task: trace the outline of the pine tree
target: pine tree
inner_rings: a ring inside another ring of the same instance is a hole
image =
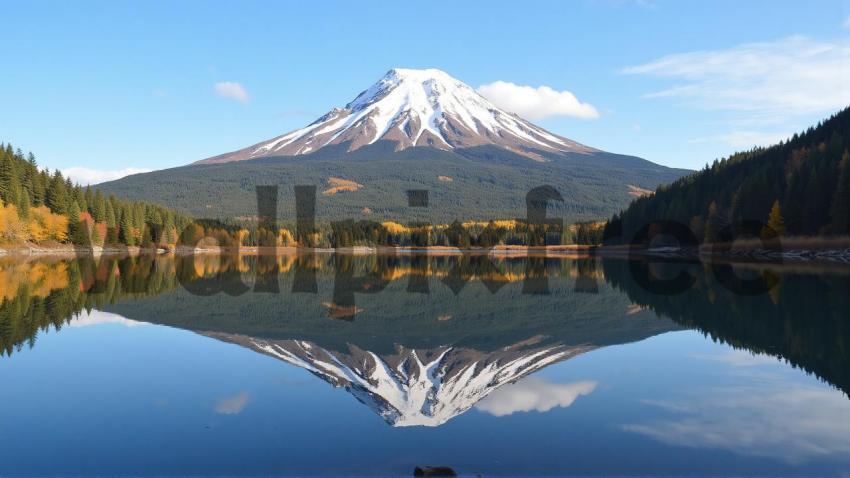
[[[82,191],[82,195],[84,199],[84,203],[89,209],[83,208],[83,211],[88,211],[93,217],[94,213],[93,209],[94,207],[94,195],[92,189],[90,185],[87,185]]]
[[[143,240],[143,236],[145,232],[144,213],[144,208],[139,204],[134,204],[130,206],[131,212],[130,216],[131,220],[131,224],[134,234],[134,241],[137,245]]]
[[[131,217],[131,208],[122,208],[119,233],[119,241],[128,246],[135,246],[135,241],[133,229],[133,221]]]
[[[114,244],[118,242],[118,225],[114,208],[113,208],[112,201],[105,201],[105,220],[107,228],[107,236],[105,239],[107,244]]]
[[[84,190],[78,186],[72,184],[70,178],[66,178],[66,184],[67,190],[70,192],[69,197],[71,201],[76,201],[82,214],[84,212],[89,213],[89,207],[87,199],[86,199]]]
[[[105,221],[106,217],[106,202],[100,190],[97,190],[94,194],[93,198],[90,204],[92,209],[92,216],[96,222],[101,222]]]
[[[29,219],[30,213],[31,203],[29,198],[29,194],[23,194],[20,203],[18,210],[19,216],[23,219]]]
[[[850,233],[850,155],[845,149],[840,165],[840,173],[831,209],[831,229],[834,234],[846,234]]]
[[[767,224],[765,229],[762,233],[763,236],[767,235],[770,236],[782,236],[786,234],[786,229],[783,217],[782,216],[780,204],[778,200],[775,200],[771,208],[768,218]]]
[[[97,227],[93,227],[90,240],[92,246],[102,246],[103,238],[100,237],[100,234]]]
[[[721,217],[717,203],[712,201],[708,209],[708,217],[704,229],[705,233],[704,242],[709,243],[713,243],[719,239],[718,235],[722,226],[721,221]]]
[[[6,203],[10,203],[10,193],[11,185],[14,175],[13,158],[6,152],[4,152],[0,157],[0,198]]]
[[[61,174],[57,170],[52,177],[49,185],[47,189],[46,200],[47,207],[54,213],[59,214],[67,214],[68,210],[68,194],[64,180]]]
[[[27,196],[31,205],[32,199],[32,192],[34,188],[34,180],[38,173],[37,169],[33,167],[30,163],[26,162],[21,164],[23,172],[21,176],[21,200],[23,200],[23,196]]]
[[[33,189],[31,190],[32,202],[32,206],[42,206],[45,202],[47,178],[46,173],[37,173],[33,178]]]
[[[69,238],[73,244],[80,245],[86,244],[87,240],[87,233],[85,223],[81,222],[80,217],[81,211],[76,201],[71,201],[68,214],[69,230]]]
[[[17,175],[13,175],[9,181],[7,193],[5,198],[4,198],[7,203],[17,206],[20,206],[21,200],[23,193],[20,183],[19,179]]]
[[[168,245],[176,242],[176,237],[174,229],[175,228],[173,220],[170,213],[166,213],[164,218],[163,225],[163,239],[164,245]]]

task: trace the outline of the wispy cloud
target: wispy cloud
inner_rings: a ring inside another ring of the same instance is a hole
[[[768,146],[787,139],[792,135],[786,133],[764,132],[743,130],[741,131],[733,131],[722,134],[696,138],[690,141],[692,143],[721,143],[728,146],[739,149],[748,149],[754,146]]]
[[[595,390],[597,383],[593,381],[584,381],[566,384],[555,384],[536,377],[528,377],[514,384],[503,386],[478,403],[474,408],[498,417],[520,412],[528,412],[532,411],[545,412],[557,407],[569,407],[580,396],[588,395]]]
[[[248,102],[250,98],[248,93],[244,86],[237,82],[227,81],[214,84],[214,89],[217,95],[221,97],[235,100],[244,103]]]
[[[644,75],[670,79],[679,82],[674,86],[647,94],[648,98],[672,98],[700,109],[730,111],[765,117],[789,118],[799,115],[830,112],[850,105],[850,43],[842,40],[833,42],[817,41],[801,36],[793,36],[774,41],[744,44],[727,49],[698,51],[668,55],[641,65],[631,66],[621,70],[627,74]]]
[[[66,177],[70,177],[73,182],[83,185],[92,185],[119,179],[129,175],[150,172],[150,169],[136,168],[126,168],[118,170],[102,170],[83,167],[73,167],[62,170],[62,174]]]
[[[228,415],[232,415],[241,413],[248,403],[250,398],[249,392],[242,392],[234,396],[221,398],[217,402],[215,408],[216,413]]]
[[[491,83],[480,86],[477,90],[480,94],[501,108],[527,119],[536,120],[553,116],[567,116],[585,119],[597,118],[599,114],[597,110],[593,105],[579,101],[577,97],[569,91],[558,91],[548,86],[542,86],[536,87],[520,85],[504,81],[496,81]]]
[[[842,27],[850,29],[850,17],[846,18],[844,22]]]

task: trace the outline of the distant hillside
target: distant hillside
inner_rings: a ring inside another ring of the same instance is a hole
[[[198,217],[217,219],[252,217],[257,214],[255,187],[259,185],[280,185],[279,218],[295,219],[294,185],[317,185],[317,217],[319,221],[344,219],[397,220],[420,220],[444,223],[456,220],[481,220],[526,217],[526,192],[539,185],[553,185],[564,196],[564,203],[555,204],[551,214],[571,222],[609,216],[625,207],[639,188],[651,189],[679,178],[689,171],[664,167],[639,158],[600,152],[559,154],[540,152],[546,161],[537,161],[498,147],[486,146],[447,151],[425,147],[412,147],[396,152],[393,142],[381,141],[350,152],[345,144],[325,147],[313,154],[265,158],[221,164],[200,164],[132,176],[101,185],[103,189],[122,197],[154,201]],[[408,189],[426,189],[430,191],[429,208],[409,208],[406,193]],[[340,179],[351,186],[339,189]]]
[[[660,187],[655,194],[637,199],[621,214],[613,217],[606,226],[606,234],[610,242],[630,241],[641,227],[655,220],[672,220],[689,226],[698,239],[711,243],[717,239],[717,232],[726,225],[745,220],[754,220],[768,223],[779,234],[804,236],[850,234],[850,160],[847,155],[850,144],[850,109],[845,109],[820,124],[777,145],[734,154],[694,174],[682,178],[670,185]]]

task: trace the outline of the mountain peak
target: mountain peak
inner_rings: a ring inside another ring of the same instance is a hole
[[[543,160],[541,153],[593,152],[593,149],[546,131],[517,116],[498,107],[463,82],[438,69],[415,69],[393,68],[343,108],[335,108],[306,127],[288,133],[241,150],[200,161],[200,163],[218,163],[251,159],[267,156],[290,156],[308,154],[330,145],[346,144],[349,151],[380,141],[394,142],[397,150],[413,147],[428,147],[445,150],[458,149],[484,145],[495,145],[536,160]]]
[[[434,68],[419,69],[399,68],[391,68],[384,77],[394,77],[408,79],[415,81],[423,81],[431,79],[437,79],[447,81],[458,81],[442,70]]]

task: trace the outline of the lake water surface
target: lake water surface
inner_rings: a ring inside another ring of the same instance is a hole
[[[0,260],[0,476],[279,476],[411,476],[415,465],[450,466],[462,475],[613,476],[848,476],[850,462],[850,268],[800,265],[636,263],[617,259],[302,255],[278,257],[153,257],[70,260]]]

